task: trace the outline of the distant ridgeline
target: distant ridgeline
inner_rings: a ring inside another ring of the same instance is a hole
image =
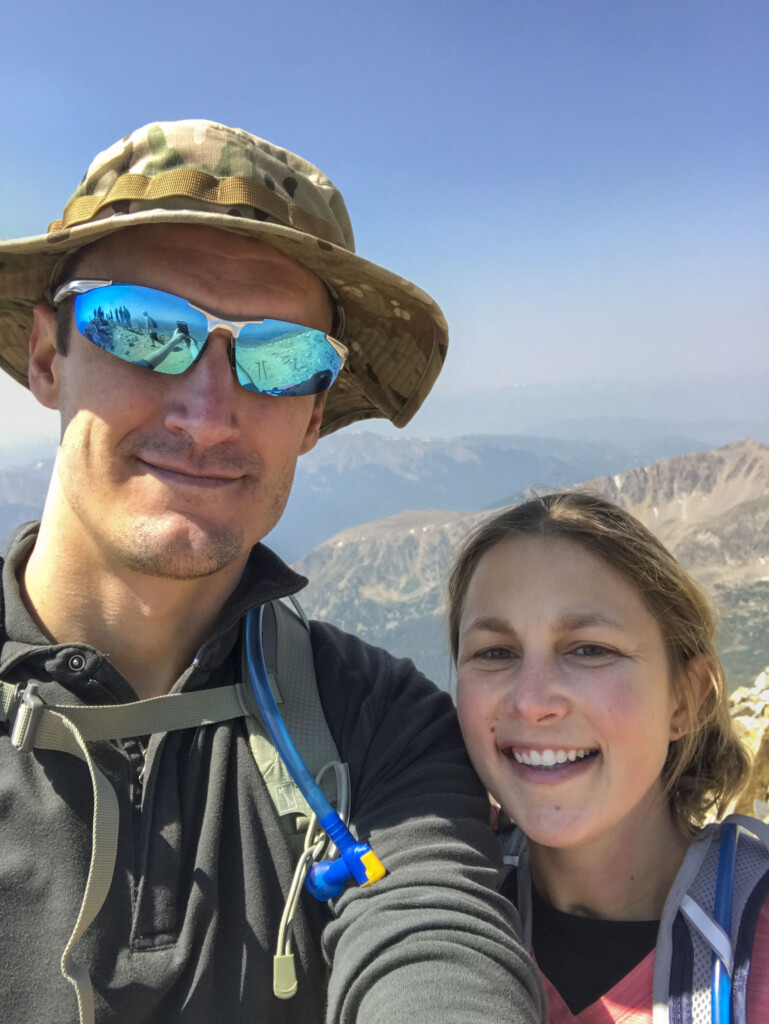
[[[37,461],[24,466],[0,469],[0,551],[4,548],[6,539],[15,527],[24,522],[40,518],[54,462],[52,458]]]
[[[656,460],[686,439],[664,438],[632,449],[615,444],[517,437],[465,437],[446,442],[343,432],[325,441],[299,463],[287,513],[267,542],[287,559],[314,548],[294,564],[312,580],[302,598],[309,614],[332,621],[371,642],[408,657],[440,685],[448,689],[452,673],[441,613],[447,567],[458,542],[490,509],[518,499],[528,487],[543,492],[594,476],[587,485],[629,509],[658,534],[687,568],[713,592],[721,615],[720,648],[731,686],[750,685],[769,659],[769,447],[751,440],[740,441],[717,450]],[[20,468],[0,469],[0,545],[18,523],[40,517],[53,462],[49,459]],[[341,527],[366,519],[374,521],[337,532]],[[626,469],[650,461],[643,469]]]
[[[731,687],[751,684],[769,661],[769,454],[769,447],[746,439],[713,451],[679,456],[638,469],[592,480],[581,485],[602,493],[636,515],[663,540],[683,565],[714,594],[721,618],[719,646]],[[294,564],[311,582],[301,599],[309,615],[327,620],[397,654],[409,657],[443,688],[449,688],[452,674],[442,615],[447,566],[460,538],[490,512],[405,511],[390,518],[343,530]],[[510,493],[504,479],[496,478],[500,493]],[[548,490],[547,484],[536,487],[540,493]]]

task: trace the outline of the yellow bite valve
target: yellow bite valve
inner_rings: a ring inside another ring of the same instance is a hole
[[[371,885],[385,876],[386,870],[384,866],[375,853],[369,847],[368,851],[361,856],[360,860],[365,870],[367,880],[361,884],[365,887]]]

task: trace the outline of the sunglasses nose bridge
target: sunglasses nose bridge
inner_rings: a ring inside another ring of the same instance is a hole
[[[208,337],[217,330],[223,330],[228,332],[232,337],[233,341],[237,339],[245,323],[240,323],[216,318],[206,315]]]
[[[235,358],[235,343],[245,323],[235,322],[212,317],[201,310],[206,319],[207,325],[207,331],[206,346],[212,334],[218,330],[226,331],[230,336],[231,339],[228,345],[228,353],[231,367],[234,371],[236,365]]]

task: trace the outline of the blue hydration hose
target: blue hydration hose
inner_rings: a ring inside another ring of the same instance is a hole
[[[731,932],[732,898],[738,835],[738,826],[734,824],[723,824],[721,835],[714,906],[714,919],[729,936]],[[714,952],[712,962],[711,1024],[729,1024],[731,1017],[731,980],[728,970],[719,957]]]
[[[369,845],[358,843],[332,806],[307,768],[295,746],[276,705],[268,679],[262,647],[262,606],[249,612],[246,618],[245,640],[248,665],[253,691],[266,728],[282,760],[329,838],[337,846],[340,856],[336,861],[322,861],[312,867],[304,884],[316,899],[323,901],[339,896],[351,878],[363,886],[371,885],[385,875],[385,869]]]

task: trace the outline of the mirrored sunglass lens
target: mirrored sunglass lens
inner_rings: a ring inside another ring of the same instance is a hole
[[[235,345],[237,379],[246,389],[265,394],[297,396],[321,393],[329,388],[336,378],[342,365],[342,359],[321,331],[281,321],[266,320],[262,323],[247,325],[241,331]]]
[[[205,317],[194,309],[183,299],[154,289],[137,286],[116,284],[77,295],[75,301],[75,317],[78,331],[97,346],[134,365],[146,367],[170,374],[182,374],[193,364],[207,338],[207,325]]]

